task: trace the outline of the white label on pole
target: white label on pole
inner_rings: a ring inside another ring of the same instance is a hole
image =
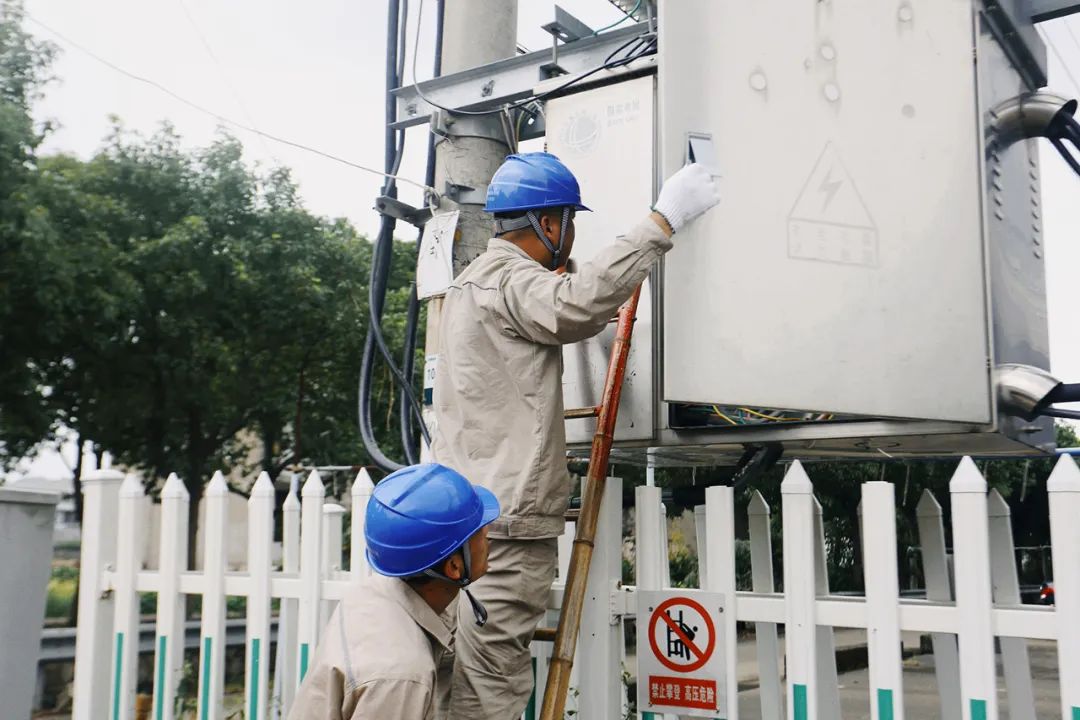
[[[436,369],[439,357],[438,353],[425,356],[425,361],[423,377],[423,401],[424,405],[432,405],[433,401],[433,392]]]
[[[435,215],[425,224],[418,255],[416,279],[418,297],[422,299],[444,294],[453,279],[453,248],[459,215],[459,210]]]
[[[725,669],[726,663],[723,630],[724,594],[695,590],[666,590],[662,591],[637,591],[638,712],[670,713],[688,716],[726,719],[726,698]]]

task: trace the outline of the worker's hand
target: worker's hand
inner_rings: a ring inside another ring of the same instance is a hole
[[[681,228],[720,202],[719,190],[711,173],[701,165],[689,164],[670,177],[663,185],[653,209],[664,217],[674,232],[678,232]]]

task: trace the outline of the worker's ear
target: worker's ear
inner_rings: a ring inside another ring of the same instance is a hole
[[[545,212],[540,215],[539,219],[541,228],[547,237],[554,242],[559,238],[559,223],[561,218],[549,212]]]
[[[464,576],[464,565],[462,556],[459,552],[455,552],[448,558],[444,562],[442,570],[442,574],[454,581],[461,580]]]

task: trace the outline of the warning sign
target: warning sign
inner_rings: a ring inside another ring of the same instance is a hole
[[[827,144],[800,193],[788,219],[788,254],[790,258],[813,260],[841,264],[874,267],[878,262],[878,230],[851,176],[832,145]]]
[[[638,711],[656,713],[670,711],[684,715],[712,718],[726,718],[725,670],[724,647],[722,640],[724,603],[722,594],[688,590],[672,591],[639,591],[637,624],[638,692]]]

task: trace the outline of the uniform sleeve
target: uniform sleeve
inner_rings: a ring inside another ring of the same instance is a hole
[[[497,308],[508,332],[536,343],[551,345],[569,344],[596,335],[645,278],[654,264],[671,246],[671,241],[651,218],[646,218],[626,234],[620,237],[574,273],[556,274],[531,261],[524,260],[507,267],[500,285],[502,304]]]
[[[344,720],[343,712],[344,696],[344,677],[338,668],[320,664],[312,668],[302,683],[288,715],[288,720]]]
[[[391,718],[398,720],[426,720],[432,709],[432,691],[430,686],[418,681],[402,679],[383,679],[366,682],[359,686],[353,696],[356,702],[354,707],[345,709],[350,713],[343,716],[350,720],[380,720]]]

